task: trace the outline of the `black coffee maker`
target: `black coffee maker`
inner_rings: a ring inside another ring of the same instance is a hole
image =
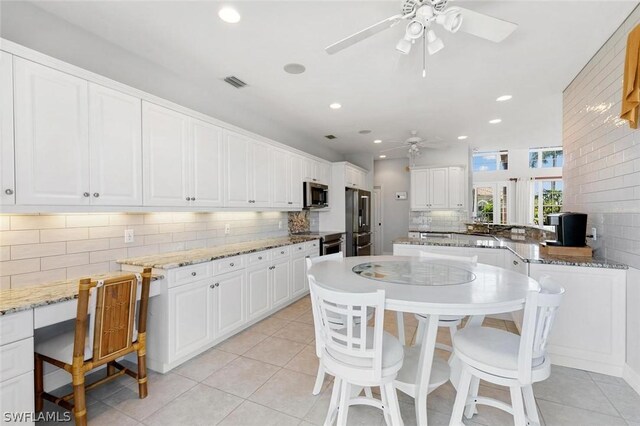
[[[547,240],[545,244],[556,246],[583,247],[586,245],[587,214],[582,213],[564,212],[562,213],[548,214],[545,225],[555,226],[557,240]]]

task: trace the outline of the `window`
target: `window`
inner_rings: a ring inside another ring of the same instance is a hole
[[[536,225],[544,225],[548,214],[561,212],[563,200],[563,182],[559,179],[552,180],[536,180],[533,186],[533,220]]]
[[[481,152],[473,154],[473,171],[476,172],[508,170],[508,151]]]
[[[563,149],[560,147],[552,147],[550,148],[534,148],[529,150],[529,168],[538,168],[563,167]]]
[[[481,223],[508,224],[508,182],[492,182],[490,183],[479,183],[473,186],[473,196],[474,206],[473,215],[475,220]]]

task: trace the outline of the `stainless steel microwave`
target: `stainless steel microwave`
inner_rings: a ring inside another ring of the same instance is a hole
[[[329,205],[329,198],[328,186],[314,182],[310,182],[306,181],[303,185],[304,185],[304,209],[314,209],[327,208]]]

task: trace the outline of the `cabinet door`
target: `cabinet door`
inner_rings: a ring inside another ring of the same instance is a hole
[[[141,100],[111,89],[91,83],[89,87],[89,140],[91,205],[116,205],[129,206],[142,205],[142,179]]]
[[[0,205],[11,205],[15,203],[14,161],[14,140],[13,117],[13,73],[12,64],[13,56],[7,53],[0,51],[0,93],[2,93],[0,100]]]
[[[306,273],[306,258],[300,256],[292,259],[291,263],[292,267],[291,285],[292,289],[292,297],[298,296],[304,293],[308,287],[306,282],[307,278]]]
[[[318,163],[318,181],[326,185],[329,185],[331,180],[331,167],[329,164],[325,163]]]
[[[271,166],[269,160],[272,149],[267,145],[253,140],[250,145],[250,152],[251,164],[250,171],[251,179],[249,188],[249,192],[253,201],[252,206],[257,207],[271,207]]]
[[[269,311],[271,307],[271,300],[269,292],[269,278],[271,270],[270,270],[268,265],[263,265],[247,270],[247,314],[249,321]]]
[[[190,158],[191,182],[189,196],[195,198],[191,204],[198,206],[220,206],[224,205],[223,194],[224,188],[223,184],[224,178],[224,157],[222,129],[214,125],[199,120],[191,119],[191,149]]]
[[[304,158],[304,180],[307,181],[318,182],[318,163],[314,160],[310,158]]]
[[[187,205],[189,172],[188,156],[189,150],[189,117],[169,109],[143,101],[142,117],[143,121],[143,145],[144,157],[143,161],[144,183],[144,204],[150,206],[176,206]]]
[[[88,133],[88,83],[84,80],[14,56],[14,103],[16,172],[16,200],[18,204],[31,205],[89,205],[89,156]]]
[[[296,155],[291,155],[289,160],[290,164],[289,169],[289,177],[290,193],[288,203],[289,207],[298,208],[302,208],[303,200],[303,193],[302,158]]]
[[[461,167],[449,167],[449,177],[448,175],[449,183],[449,207],[453,209],[461,209],[465,207],[466,191],[466,184],[465,182],[466,178],[465,169]]]
[[[22,413],[34,413],[34,372],[29,372],[24,374],[0,383],[0,407],[2,407],[3,417],[2,424],[18,424],[22,425],[35,424],[32,422],[5,422],[6,414],[11,413],[18,415]]]
[[[271,274],[272,284],[272,304],[274,307],[286,303],[290,298],[290,262],[287,258],[287,260],[276,263],[272,266]]]
[[[232,132],[225,132],[225,154],[226,184],[225,205],[231,207],[243,207],[252,206],[249,202],[250,198],[249,189],[250,170],[249,165],[249,140],[245,137],[239,134]]]
[[[215,284],[216,299],[215,316],[215,334],[216,338],[232,331],[244,324],[246,319],[245,310],[245,270],[240,272],[225,274],[218,277]]]
[[[428,208],[428,194],[429,172],[428,168],[421,170],[411,170],[410,175],[411,179],[410,186],[411,193],[410,198],[411,209],[416,210],[424,209]]]
[[[350,187],[357,187],[357,180],[356,171],[353,167],[345,166],[345,186]]]
[[[272,175],[273,179],[272,183],[273,193],[273,207],[280,207],[287,208],[291,205],[289,203],[291,187],[289,178],[290,170],[289,154],[284,151],[274,149],[272,153]]]
[[[170,327],[169,344],[169,354],[170,362],[190,354],[206,345],[213,340],[213,308],[214,290],[210,286],[214,284],[211,279],[206,279],[169,289],[168,295],[169,303],[169,319],[168,323]]]
[[[430,169],[429,184],[429,190],[428,203],[429,207],[435,209],[448,208],[449,204],[448,197],[448,168],[436,168]]]

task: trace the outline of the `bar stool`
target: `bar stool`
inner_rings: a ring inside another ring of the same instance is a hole
[[[89,279],[80,279],[75,331],[64,333],[47,340],[37,342],[35,346],[35,410],[42,411],[44,398],[74,413],[76,425],[82,426],[87,424],[87,417],[85,391],[126,374],[137,380],[140,399],[147,397],[146,350],[146,326],[151,274],[151,268],[145,268],[142,274],[130,274],[108,279],[93,281]],[[44,391],[43,383],[44,361],[69,372],[72,376],[73,392],[60,398]],[[92,370],[106,364],[107,368],[106,376],[89,385],[85,385],[85,375]],[[118,363],[117,359],[133,352],[137,353],[138,362],[137,373]],[[140,293],[137,329],[135,322],[137,298]]]

